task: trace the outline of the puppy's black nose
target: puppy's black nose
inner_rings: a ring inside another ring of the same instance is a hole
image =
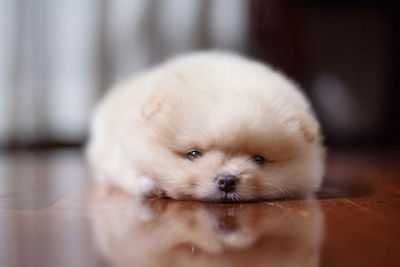
[[[216,184],[219,190],[226,192],[226,193],[234,191],[236,186],[237,181],[237,177],[233,175],[222,174],[218,174],[215,179]]]

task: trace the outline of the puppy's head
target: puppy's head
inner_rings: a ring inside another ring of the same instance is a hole
[[[137,148],[142,151],[140,160],[136,160],[136,168],[164,195],[178,199],[195,199],[209,201],[237,201],[286,197],[311,193],[319,186],[323,170],[323,151],[321,146],[318,125],[302,95],[295,89],[294,85],[278,74],[257,64],[238,60],[228,64],[223,62],[210,64],[205,60],[190,62],[171,67],[159,75],[155,90],[142,110],[143,124],[147,130],[146,137]]]

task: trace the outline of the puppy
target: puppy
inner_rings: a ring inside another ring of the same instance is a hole
[[[319,124],[314,115],[308,102],[295,84],[276,71],[260,63],[234,54],[218,52],[200,52],[174,59],[117,86],[106,95],[96,108],[92,121],[87,153],[96,181],[106,184],[116,185],[135,195],[219,202],[230,201],[245,201],[309,195],[320,187],[324,171],[324,150],[322,144]]]

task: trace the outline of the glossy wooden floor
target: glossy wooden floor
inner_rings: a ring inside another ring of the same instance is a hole
[[[36,152],[2,153],[0,157],[0,266],[31,266],[38,267],[85,266],[270,266],[400,266],[400,156],[396,151],[352,151],[332,152],[329,157],[328,173],[325,185],[315,200],[293,200],[239,204],[215,204],[152,199],[140,201],[115,190],[110,192],[101,192],[89,185],[89,178],[80,151],[76,150],[55,150],[47,152]]]

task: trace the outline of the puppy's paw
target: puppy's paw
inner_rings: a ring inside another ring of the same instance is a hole
[[[142,176],[138,178],[139,192],[138,192],[141,196],[150,197],[160,198],[165,197],[165,191],[150,178]]]

